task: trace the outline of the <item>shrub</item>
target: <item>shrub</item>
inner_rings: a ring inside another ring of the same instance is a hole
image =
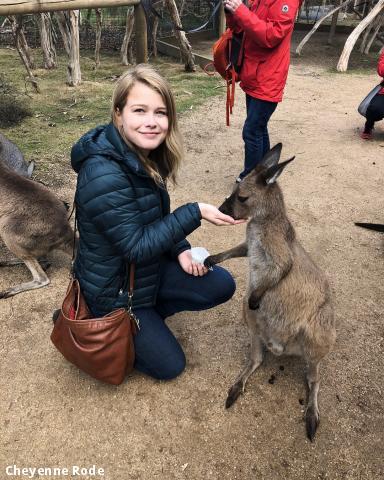
[[[20,96],[15,88],[5,79],[4,75],[0,75],[0,128],[7,128],[18,124],[22,122],[25,117],[32,116],[32,111],[26,103],[24,96]]]

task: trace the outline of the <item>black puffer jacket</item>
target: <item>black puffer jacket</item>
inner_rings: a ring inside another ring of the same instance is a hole
[[[159,281],[159,270],[161,262],[168,256],[176,258],[178,254],[191,247],[185,237],[200,226],[201,214],[197,203],[189,203],[170,213],[169,195],[165,189],[158,186],[144,169],[136,154],[130,151],[113,124],[109,124],[90,131],[73,147],[71,159],[73,168],[78,174],[77,186],[75,199],[80,240],[75,263],[75,275],[79,279],[86,301],[94,313],[103,314],[127,304],[127,291],[125,287],[128,263],[136,264],[135,284],[133,302],[134,307],[149,307],[155,304]]]

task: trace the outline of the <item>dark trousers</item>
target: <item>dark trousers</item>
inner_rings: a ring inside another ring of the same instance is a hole
[[[240,174],[240,178],[245,177],[262,159],[265,154],[270,148],[270,143],[267,125],[270,118],[277,106],[277,102],[271,102],[254,98],[246,94],[246,103],[247,115],[243,130],[243,138],[245,146],[244,169]]]
[[[140,329],[134,338],[135,348],[135,368],[157,379],[171,379],[177,376],[184,370],[186,362],[184,353],[179,343],[165,322],[165,318],[181,311],[198,311],[208,309],[225,302],[231,298],[235,290],[235,283],[229,272],[222,268],[216,266],[203,277],[195,277],[184,272],[176,261],[170,261],[163,265],[161,275],[161,281],[155,308],[143,308],[135,309],[135,313],[140,322]]]
[[[375,122],[384,119],[384,94],[378,94],[374,96],[369,105],[366,112],[366,119],[367,119],[365,124],[364,133],[370,133],[373,127]]]

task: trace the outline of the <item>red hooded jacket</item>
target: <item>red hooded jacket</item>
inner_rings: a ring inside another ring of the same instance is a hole
[[[244,59],[240,74],[240,85],[244,92],[255,98],[275,102],[281,102],[288,73],[290,61],[290,41],[300,0],[251,0],[249,9],[242,3],[233,14],[227,14],[227,26],[236,32],[243,31],[245,35],[244,44]]]
[[[379,58],[378,66],[377,68],[377,72],[379,76],[383,77],[383,82],[384,80],[384,50],[383,50]],[[379,92],[379,94],[383,94],[384,96],[384,86]]]

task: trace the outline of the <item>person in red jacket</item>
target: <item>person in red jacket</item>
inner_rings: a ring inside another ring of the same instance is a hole
[[[379,58],[377,70],[379,76],[383,77],[383,88],[374,96],[369,105],[366,112],[366,121],[363,132],[361,134],[361,138],[367,140],[372,139],[372,133],[374,126],[374,122],[384,119],[384,49]]]
[[[250,0],[249,8],[240,0],[223,0],[227,21],[227,26],[237,33],[243,32],[243,42],[244,54],[242,66],[240,72],[240,86],[246,94],[247,115],[243,130],[243,137],[245,148],[244,168],[236,181],[240,182],[262,159],[264,155],[270,148],[268,129],[268,121],[275,110],[278,102],[281,102],[290,64],[290,41],[300,0]]]

